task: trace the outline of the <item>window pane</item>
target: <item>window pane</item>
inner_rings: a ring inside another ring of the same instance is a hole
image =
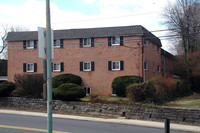
[[[30,47],[30,41],[27,41],[27,47]]]
[[[144,62],[144,69],[147,70],[148,69],[148,65],[147,67],[148,63],[146,62]]]
[[[86,38],[84,39],[83,40],[83,46],[91,46],[91,38]]]
[[[86,95],[89,95],[91,90],[90,87],[84,87],[84,89],[86,93]]]
[[[112,37],[112,44],[120,44],[120,37]]]
[[[28,48],[34,48],[34,41],[27,41],[27,45],[26,43],[27,47]]]
[[[117,42],[114,43],[119,44],[120,44],[120,37],[115,37],[115,41]]]
[[[60,69],[60,63],[54,63],[53,66],[53,70],[55,71],[59,71]]]
[[[83,45],[87,45],[87,39],[84,39],[84,41]]]
[[[91,70],[91,63],[89,62],[85,62],[83,65],[83,69],[86,71],[87,70]]]
[[[89,68],[88,67],[87,64],[89,63],[84,63],[84,68],[85,70]]]
[[[60,46],[60,40],[54,40],[54,46]]]
[[[27,72],[32,72],[34,69],[34,64],[27,64]]]
[[[113,69],[115,70],[119,70],[120,69],[120,65],[119,62],[113,62]]]
[[[34,47],[34,41],[30,41],[30,47]]]

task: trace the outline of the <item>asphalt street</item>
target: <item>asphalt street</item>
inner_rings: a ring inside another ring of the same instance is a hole
[[[53,118],[53,127],[54,133],[164,133],[164,129],[156,128],[150,128],[146,127],[129,125],[125,124],[117,124],[113,123],[99,122],[84,120],[80,120],[61,118]],[[42,133],[47,132],[46,128],[47,122],[47,118],[42,116],[34,116],[24,115],[12,114],[0,113],[0,133]],[[171,130],[171,133],[190,133],[188,132]]]

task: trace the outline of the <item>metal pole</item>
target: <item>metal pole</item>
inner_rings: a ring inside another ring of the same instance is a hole
[[[43,59],[43,99],[46,100],[47,100],[47,63],[46,59]]]
[[[52,70],[51,61],[51,30],[50,13],[50,3],[49,1],[51,0],[46,0],[46,32],[47,48],[47,86],[48,94],[47,107],[48,119],[47,117],[48,125],[47,123],[48,133],[52,133],[52,75],[51,68]]]
[[[170,133],[170,120],[169,119],[165,119],[165,133]]]

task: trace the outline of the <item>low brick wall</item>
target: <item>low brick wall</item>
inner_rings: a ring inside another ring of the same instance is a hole
[[[129,105],[107,104],[98,103],[82,102],[68,102],[64,101],[54,100],[53,103],[53,110],[58,111],[69,113],[79,113],[77,114],[83,113],[99,115],[108,115],[123,116],[127,118],[128,119],[141,119],[158,121],[162,121],[167,118],[171,120],[172,122],[185,123],[196,125],[200,125],[200,109],[191,109],[181,108],[159,107],[153,107],[141,106]],[[0,107],[8,107],[20,109],[42,110],[46,110],[46,103],[47,102],[42,99],[21,98],[17,97],[7,97],[3,98],[0,98]]]

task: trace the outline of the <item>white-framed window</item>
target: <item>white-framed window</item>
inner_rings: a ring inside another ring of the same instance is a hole
[[[94,61],[90,62],[80,62],[80,71],[94,71]]]
[[[114,96],[118,96],[116,94],[116,90],[112,88],[112,94],[110,95]]]
[[[155,64],[153,64],[153,72],[155,72]]]
[[[108,70],[111,71],[115,71],[124,70],[124,61],[108,61]]]
[[[60,48],[60,40],[54,40],[54,48]]]
[[[26,72],[34,72],[34,63],[29,63],[27,64],[26,65]]]
[[[122,36],[116,36],[112,37],[108,37],[108,46],[116,46],[114,45],[118,46],[122,46],[124,42],[123,39],[124,41],[124,37]]]
[[[148,64],[145,60],[144,65],[144,70],[148,70]]]
[[[80,47],[94,47],[94,38],[80,38]]]
[[[37,63],[23,63],[23,72],[37,72]]]
[[[120,61],[112,61],[112,70],[120,70]]]
[[[114,45],[120,45],[120,37],[112,37],[111,40],[111,44]]]
[[[82,88],[85,90],[86,94],[86,96],[89,96],[91,93],[91,87],[88,87],[86,86]]]
[[[56,39],[58,40],[54,40],[54,48],[63,48],[63,39]]]
[[[84,38],[83,41],[83,47],[91,47],[91,38]]]
[[[83,71],[91,71],[91,62],[83,62]]]
[[[56,62],[52,63],[52,71],[55,72],[63,72],[64,70],[64,63],[62,62]]]
[[[160,66],[158,64],[157,69],[157,71],[160,72]]]
[[[24,40],[23,43],[23,49],[36,49],[37,47],[37,41],[35,40]]]
[[[60,72],[61,70],[61,64],[59,63],[53,63],[53,72]]]
[[[34,41],[26,41],[26,49],[34,49]]]

